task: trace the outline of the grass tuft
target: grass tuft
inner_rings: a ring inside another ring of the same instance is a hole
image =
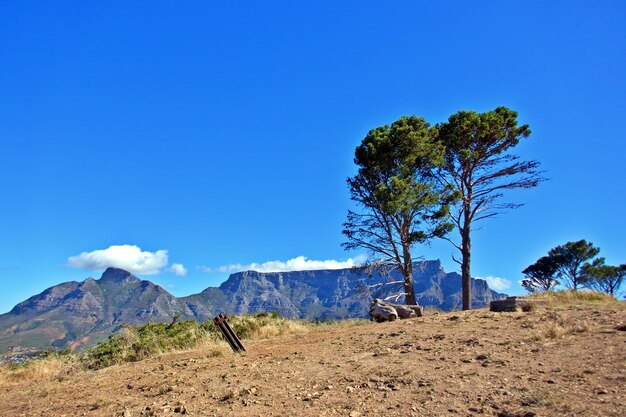
[[[542,323],[535,333],[531,340],[537,341],[546,340],[553,340],[560,339],[564,337],[588,332],[590,330],[590,326],[588,322],[584,320],[579,320],[572,318],[565,317],[556,311],[548,311],[542,319]]]

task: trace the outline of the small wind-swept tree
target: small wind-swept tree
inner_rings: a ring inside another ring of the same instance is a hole
[[[566,286],[575,290],[585,283],[586,276],[581,273],[581,269],[584,264],[597,256],[600,252],[600,248],[594,247],[593,243],[582,240],[574,242],[568,242],[564,245],[560,245],[552,249],[548,252],[548,256],[554,260],[558,264],[557,276],[566,282]]]
[[[539,291],[549,291],[555,288],[560,283],[555,277],[559,266],[555,260],[548,256],[543,256],[539,260],[522,271],[525,276],[521,284],[528,292],[533,293]]]
[[[413,263],[416,259],[412,251],[415,245],[428,242],[431,238],[444,236],[452,227],[447,221],[448,209],[445,191],[432,175],[434,168],[443,163],[443,147],[436,140],[437,130],[431,127],[423,118],[415,116],[405,116],[392,123],[371,130],[356,149],[354,161],[358,168],[358,173],[347,180],[352,200],[357,203],[358,211],[349,211],[342,230],[348,241],[343,244],[344,249],[366,249],[372,257],[366,266],[389,278],[395,276],[400,279],[390,278],[387,284],[401,286],[402,292],[396,295],[404,296],[407,304],[416,304],[413,282]]]
[[[450,116],[449,120],[439,126],[439,139],[445,147],[445,161],[440,170],[440,179],[446,185],[453,188],[459,198],[453,208],[451,219],[460,236],[460,242],[447,238],[461,253],[461,259],[452,257],[461,267],[462,283],[462,309],[466,310],[471,308],[471,236],[472,226],[475,222],[492,217],[505,210],[519,207],[520,204],[499,201],[506,190],[532,188],[538,185],[543,179],[539,170],[539,162],[533,160],[523,161],[509,151],[530,135],[529,125],[518,125],[518,113],[505,107],[499,107],[494,110],[483,113],[472,111],[460,111]]]
[[[611,266],[605,264],[605,258],[596,258],[592,263],[585,263],[581,268],[581,275],[585,284],[585,286],[595,291],[603,292],[612,296],[616,297],[626,275],[626,263],[619,266]]]

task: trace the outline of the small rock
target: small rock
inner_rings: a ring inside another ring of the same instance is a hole
[[[485,360],[489,359],[488,355],[484,354],[481,354],[475,357],[477,358],[475,359],[480,360]]]
[[[349,417],[360,417],[361,415],[361,413],[357,411],[352,411],[351,413],[350,411]]]
[[[608,394],[608,391],[605,389],[601,388],[596,391],[596,392],[599,396],[600,395]]]

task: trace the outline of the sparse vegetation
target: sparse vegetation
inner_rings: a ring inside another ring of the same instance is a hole
[[[200,323],[190,320],[179,322],[174,321],[170,324],[162,323],[150,323],[139,326],[127,326],[84,353],[82,360],[88,368],[97,369],[120,363],[136,361],[151,356],[174,350],[188,349],[210,340],[217,343],[217,330],[211,322]]]
[[[50,351],[45,353],[37,359],[23,362],[19,364],[4,364],[0,365],[0,386],[10,383],[20,382],[26,380],[38,380],[55,378],[59,378],[70,373],[74,370],[80,367],[78,358],[66,351],[56,352]]]
[[[591,291],[559,290],[561,291],[546,291],[532,294],[528,297],[540,300],[544,300],[555,306],[562,305],[599,304],[606,304],[618,308],[626,308],[626,304],[607,294]]]
[[[555,311],[549,311],[544,317],[544,321],[535,334],[532,339],[536,341],[559,339],[569,335],[573,335],[589,331],[590,327],[589,323],[584,320],[577,320],[566,317]]]
[[[89,414],[94,416],[208,414],[265,415],[275,403],[304,415],[320,415],[321,410],[335,409],[344,415],[355,412],[354,404],[359,404],[358,415],[386,415],[398,405],[415,408],[416,415],[449,415],[452,408],[460,415],[550,415],[575,414],[612,415],[622,391],[620,379],[608,380],[605,375],[618,375],[625,355],[620,345],[623,335],[616,329],[625,322],[626,311],[615,307],[624,304],[601,295],[579,290],[575,292],[557,291],[552,298],[574,302],[541,303],[531,297],[541,308],[531,314],[502,314],[480,310],[431,314],[416,320],[359,326],[367,321],[308,322],[285,320],[274,314],[265,313],[230,318],[229,322],[243,338],[249,353],[243,355],[233,354],[209,323],[180,322],[127,328],[118,334],[117,342],[131,351],[144,344],[143,355],[152,345],[156,352],[178,346],[182,336],[196,338],[196,345],[189,349],[97,371],[90,370],[79,356],[51,353],[48,357],[23,365],[0,369],[0,386],[4,394],[1,403],[6,415],[21,415],[23,409],[34,415]],[[464,392],[458,395],[450,395],[450,388],[458,376],[463,378]],[[556,387],[577,381],[565,397]],[[107,341],[99,346],[101,354],[115,350]],[[250,341],[255,338],[272,338],[277,339]]]
[[[38,358],[18,365],[3,365],[0,369],[0,385],[20,380],[55,377],[61,373],[68,373],[78,369],[99,369],[122,363],[139,361],[148,357],[157,356],[171,351],[184,350],[203,347],[210,349],[212,357],[230,353],[230,349],[224,340],[219,330],[212,322],[180,321],[176,318],[170,323],[150,323],[138,326],[125,326],[118,332],[81,354],[73,354],[68,351],[54,351],[46,352]],[[270,338],[287,334],[300,334],[332,327],[343,327],[359,325],[368,321],[358,319],[327,322],[311,322],[284,319],[277,313],[262,312],[257,314],[248,314],[240,316],[231,316],[228,321],[235,333],[243,340]]]
[[[191,349],[202,345],[207,346],[225,346],[220,332],[213,322],[198,322],[191,320],[179,322],[173,319],[172,323],[150,323],[139,326],[128,326],[87,351],[81,358],[89,368],[96,369],[121,363],[137,361],[147,357],[162,354],[169,351]],[[231,316],[228,321],[232,329],[242,340],[248,339],[273,337],[289,333],[298,333],[307,332],[311,326],[301,321],[284,319],[277,313],[262,312],[257,314],[248,314],[240,316]]]

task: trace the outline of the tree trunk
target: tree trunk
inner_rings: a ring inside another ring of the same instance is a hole
[[[462,263],[461,267],[462,277],[462,310],[471,310],[471,274],[470,267],[471,249],[470,226],[470,222],[466,220],[462,232]]]
[[[407,305],[416,305],[415,292],[413,282],[412,267],[412,263],[410,258],[404,269],[404,287],[406,294],[405,299]]]

